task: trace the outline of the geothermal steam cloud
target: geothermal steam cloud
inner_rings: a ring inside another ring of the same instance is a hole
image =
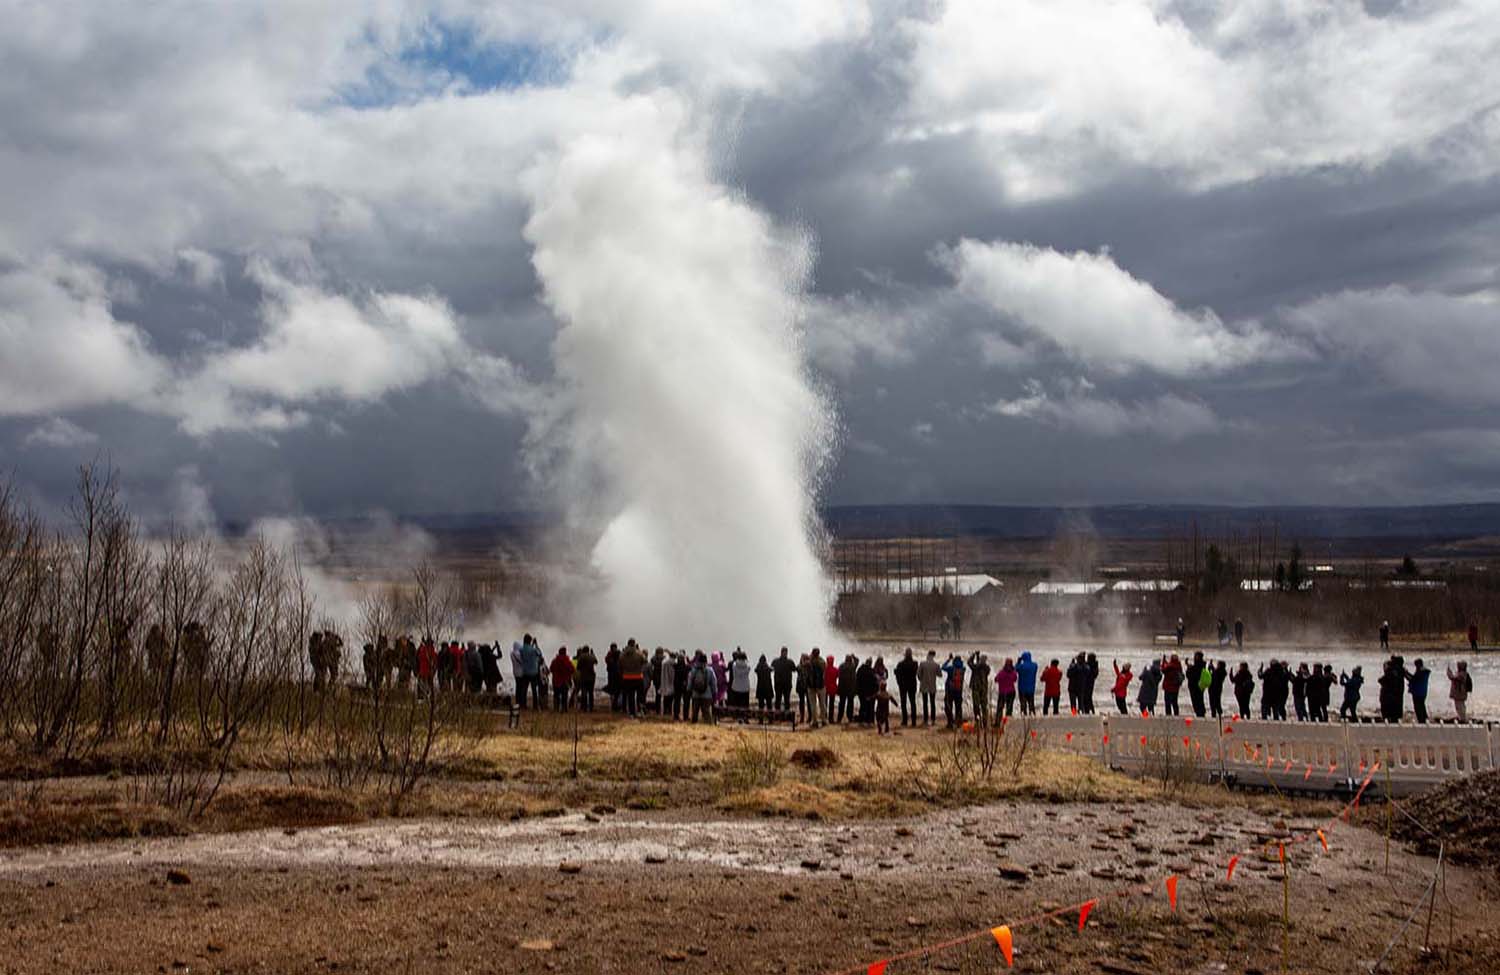
[[[638,97],[621,109],[616,132],[579,137],[530,173],[527,183],[534,207],[526,230],[547,301],[560,323],[554,353],[563,397],[545,437],[562,451],[557,477],[572,523],[587,532],[593,565],[605,581],[604,593],[579,622],[583,632],[695,647],[804,645],[825,638],[828,586],[813,544],[812,486],[831,440],[828,408],[809,383],[796,335],[809,249],[710,179],[701,144],[685,135],[674,103]]]

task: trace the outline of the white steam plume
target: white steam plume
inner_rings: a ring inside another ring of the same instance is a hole
[[[770,221],[711,179],[701,143],[686,135],[678,104],[658,95],[626,99],[614,117],[621,124],[610,133],[579,136],[529,173],[526,186],[534,208],[526,229],[547,301],[561,323],[554,350],[561,395],[556,415],[532,438],[560,452],[558,484],[573,527],[581,529],[605,588],[596,603],[581,609],[577,628],[596,641],[629,637],[681,647],[799,647],[826,640],[829,587],[815,548],[814,485],[832,438],[829,409],[807,379],[798,334],[810,250],[807,240],[777,231]]]

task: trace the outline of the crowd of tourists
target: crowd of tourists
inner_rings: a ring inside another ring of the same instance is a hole
[[[824,654],[818,647],[794,657],[786,647],[754,661],[739,647],[730,654],[643,649],[635,640],[611,645],[601,659],[589,645],[547,653],[529,633],[510,647],[510,687],[502,676],[502,646],[494,644],[400,640],[365,645],[363,660],[367,684],[414,686],[420,691],[457,691],[508,698],[517,708],[594,711],[600,693],[611,711],[635,718],[650,714],[687,722],[793,716],[806,725],[853,723],[888,732],[894,704],[903,727],[964,724],[966,711],[980,724],[1017,715],[1060,714],[1065,693],[1069,714],[1093,714],[1100,664],[1097,653],[1079,652],[1065,664],[1055,657],[1043,667],[1028,650],[994,664],[985,652],[920,655],[909,647],[890,669],[881,655]],[[1234,713],[1246,720],[1255,715],[1255,691],[1259,688],[1258,717],[1267,720],[1328,721],[1337,689],[1341,690],[1340,720],[1358,721],[1365,682],[1362,666],[1337,674],[1331,664],[1272,660],[1254,670],[1244,661],[1233,668],[1196,650],[1187,660],[1175,653],[1150,660],[1138,673],[1114,660],[1110,695],[1119,714],[1225,716],[1225,690],[1232,694]],[[1419,657],[1408,667],[1401,655],[1388,658],[1377,681],[1379,721],[1401,722],[1409,699],[1415,722],[1427,723],[1431,671]],[[1454,719],[1465,721],[1473,682],[1465,661],[1445,670]]]
[[[1242,661],[1232,672],[1226,660],[1209,661],[1199,650],[1185,663],[1177,653],[1150,661],[1136,677],[1129,664],[1113,663],[1114,679],[1112,694],[1118,713],[1178,715],[1182,713],[1181,692],[1186,688],[1192,715],[1218,717],[1225,715],[1223,698],[1226,687],[1232,692],[1238,717],[1251,719],[1257,682],[1260,689],[1259,717],[1264,720],[1328,722],[1335,687],[1343,692],[1338,714],[1341,720],[1358,721],[1365,680],[1361,666],[1335,674],[1332,664],[1300,662],[1294,670],[1289,661],[1272,659],[1252,672],[1248,663]],[[1432,672],[1419,657],[1408,670],[1403,657],[1394,654],[1384,664],[1378,682],[1378,720],[1395,723],[1402,721],[1408,696],[1416,723],[1428,723],[1427,703]],[[1474,685],[1465,660],[1445,670],[1455,720],[1467,721],[1466,705]],[[1072,666],[1098,672],[1092,655],[1079,655]],[[1136,681],[1134,708],[1129,699],[1132,681]],[[1090,699],[1081,710],[1093,711]]]

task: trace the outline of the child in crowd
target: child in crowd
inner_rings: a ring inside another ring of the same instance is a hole
[[[890,707],[893,697],[887,689],[886,683],[883,679],[875,696],[876,702],[876,720],[877,732],[882,735],[891,734],[890,721]]]

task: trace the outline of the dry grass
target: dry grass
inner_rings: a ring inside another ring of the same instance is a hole
[[[501,718],[485,724],[413,795],[402,816],[521,818],[605,805],[633,809],[715,809],[727,813],[836,820],[855,820],[917,814],[932,809],[1004,801],[1110,802],[1167,799],[1159,783],[1110,772],[1086,757],[1032,747],[1014,761],[1005,756],[986,774],[973,765],[954,770],[955,736],[946,732],[911,732],[882,738],[862,729],[829,727],[792,734],[730,725],[713,726],[619,719],[608,714],[577,719],[577,777],[573,775],[575,724],[572,716],[542,714],[508,730]],[[0,846],[176,833],[351,823],[388,814],[378,790],[328,788],[312,751],[289,751],[276,735],[264,732],[247,740],[234,775],[204,821],[187,823],[170,811],[138,802],[134,773],[144,756],[119,749],[81,778],[59,781],[55,770],[19,755],[0,756],[12,775],[0,778]],[[1184,805],[1255,805],[1262,800],[1207,786],[1174,782],[1170,799]]]

